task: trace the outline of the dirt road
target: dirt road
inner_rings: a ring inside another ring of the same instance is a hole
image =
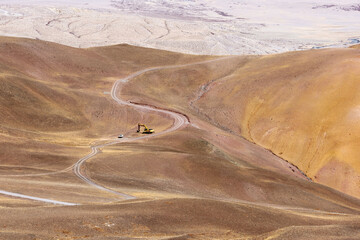
[[[85,162],[99,153],[99,149],[108,146],[124,142],[129,142],[160,135],[175,131],[184,126],[189,122],[186,116],[178,113],[145,105],[141,105],[121,100],[116,94],[121,84],[128,81],[133,78],[147,72],[164,69],[186,67],[186,66],[202,64],[204,63],[222,60],[223,58],[221,58],[210,60],[196,63],[149,68],[134,73],[126,77],[115,82],[111,91],[111,95],[114,100],[120,104],[130,106],[140,111],[145,110],[149,110],[169,115],[174,121],[173,125],[169,128],[162,132],[130,139],[128,138],[119,139],[98,145],[91,146],[91,152],[87,155],[80,159],[73,165],[65,169],[59,171],[46,173],[17,175],[5,175],[11,177],[36,176],[51,175],[66,172],[72,169],[76,176],[86,183],[99,189],[116,195],[122,199],[128,200],[136,198],[130,195],[119,192],[100,185],[91,180],[82,170],[82,167]],[[0,190],[0,194],[20,198],[61,205],[80,205],[76,203],[70,203],[52,200],[53,199],[48,199],[11,192]]]
[[[126,200],[135,199],[135,197],[130,195],[119,192],[100,185],[91,180],[82,170],[82,166],[85,162],[99,153],[99,149],[108,146],[116,144],[123,142],[129,142],[143,139],[157,136],[172,132],[177,130],[183,127],[189,123],[188,117],[180,113],[175,112],[170,110],[161,109],[151,106],[147,105],[143,105],[122,100],[117,95],[118,91],[119,91],[122,84],[138,76],[147,72],[165,69],[178,68],[189,66],[196,65],[218,61],[223,60],[227,58],[233,58],[231,57],[224,57],[200,62],[196,63],[176,65],[160,67],[155,67],[141,70],[130,75],[122,79],[117,80],[113,86],[111,92],[111,96],[115,101],[121,105],[126,106],[130,106],[140,111],[153,111],[157,113],[165,114],[172,118],[174,121],[171,127],[161,132],[142,136],[134,138],[125,138],[102,144],[90,147],[92,150],[90,154],[82,158],[74,165],[73,170],[76,175],[77,176],[86,183],[104,191],[115,194]]]
[[[65,169],[55,172],[36,174],[27,174],[22,176],[27,176],[48,175],[61,173],[72,170],[77,177],[86,183],[98,189],[115,195],[123,200],[129,200],[137,198],[135,197],[98,184],[85,175],[83,164],[88,160],[95,156],[99,153],[101,148],[112,145],[118,144],[124,142],[130,142],[162,135],[175,131],[189,124],[189,119],[186,115],[170,110],[155,108],[157,107],[130,102],[121,99],[117,96],[122,84],[142,74],[153,71],[167,69],[172,69],[209,63],[223,60],[229,58],[234,58],[234,56],[224,57],[195,63],[174,65],[170,66],[155,67],[141,70],[115,82],[111,90],[111,97],[119,104],[125,106],[129,106],[139,111],[151,111],[162,114],[168,115],[174,121],[171,127],[163,131],[149,135],[143,135],[139,137],[131,138],[116,139],[112,141],[91,146],[91,152],[87,155],[80,159],[73,165]],[[70,203],[41,198],[4,191],[0,190],[0,194],[43,202],[64,205],[80,205],[77,203]]]

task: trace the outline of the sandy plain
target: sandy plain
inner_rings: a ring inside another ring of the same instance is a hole
[[[271,1],[236,1],[232,0],[220,1],[151,1],[147,0],[97,1],[71,1],[65,0],[59,1],[47,0],[17,1],[1,0],[0,5],[0,35],[35,38],[59,43],[75,47],[91,47],[127,43],[133,45],[196,54],[234,55],[253,54],[265,54],[325,47],[346,47],[359,41],[360,23],[360,13],[357,8],[357,2],[347,1],[333,4],[319,0],[315,1],[285,1],[281,0]]]

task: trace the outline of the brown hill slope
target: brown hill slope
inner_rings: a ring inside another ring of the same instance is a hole
[[[52,43],[14,38],[0,38],[0,44],[1,96],[1,109],[4,113],[1,120],[2,124],[6,123],[10,127],[34,128],[45,131],[53,129],[60,130],[76,130],[83,129],[89,126],[89,115],[102,114],[93,112],[85,113],[87,111],[91,111],[87,105],[96,104],[90,101],[94,98],[99,98],[95,101],[98,105],[102,105],[98,99],[104,97],[104,91],[110,90],[115,77],[124,76],[132,72],[151,66],[195,61],[199,59],[206,59],[206,57],[198,57],[142,48],[137,48],[125,45],[120,45],[110,48],[76,49]],[[111,104],[105,103],[103,107],[107,108]]]
[[[213,84],[230,81],[247,63],[261,59],[257,57],[240,57],[226,58],[211,62],[203,62],[212,58],[205,56],[191,56],[124,45],[86,49],[76,49],[50,43],[25,39],[0,38],[0,82],[1,86],[0,107],[6,114],[0,115],[0,190],[53,200],[82,204],[74,206],[60,206],[2,195],[0,201],[1,238],[10,239],[174,239],[221,239],[308,238],[324,239],[337,238],[340,231],[343,238],[358,237],[360,202],[356,199],[324,186],[308,181],[295,167],[288,164],[268,151],[242,138],[232,129],[234,120],[229,107],[237,107],[230,103],[212,111],[223,114],[220,119],[213,119],[211,111],[205,112],[199,104],[212,90],[208,91]],[[166,66],[176,64],[189,64],[182,67],[158,69],[131,79],[116,96],[150,104],[188,114],[191,123],[174,132],[149,138],[133,141],[134,137],[143,136],[136,133],[135,126],[140,121],[148,124],[158,132],[168,129],[175,122],[168,115],[123,106],[115,103],[108,94],[115,80],[142,69],[155,66]],[[119,133],[124,133],[129,139],[115,145],[100,147],[99,154],[87,160],[81,168],[82,172],[96,183],[116,191],[132,195],[137,199],[126,201],[121,197],[88,184],[74,174],[70,167],[89,152],[90,146],[113,141]],[[210,103],[224,100],[219,97]],[[191,62],[202,62],[192,66]]]
[[[163,79],[162,74],[167,75],[172,74],[167,70],[156,74],[151,72],[147,77],[158,83],[140,90],[147,101],[160,101],[154,98],[159,87],[167,86],[162,91],[167,104],[201,117],[222,128],[240,135],[272,151],[279,156],[295,164],[314,180],[355,196],[360,196],[359,186],[360,166],[357,160],[359,145],[358,136],[360,132],[358,113],[359,104],[358,91],[360,71],[359,49],[329,49],[324,50],[297,52],[271,56],[238,58],[222,65],[220,71],[206,79],[198,77],[216,65],[184,71],[178,70],[179,76],[173,76],[171,82]],[[176,95],[172,94],[178,87],[172,83],[183,83],[182,78],[187,78],[192,84],[187,90]],[[134,94],[134,90],[137,83],[133,82],[127,91]]]

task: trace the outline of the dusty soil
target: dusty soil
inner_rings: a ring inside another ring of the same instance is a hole
[[[0,206],[1,238],[10,239],[246,239],[342,239],[358,239],[360,200],[323,185],[310,181],[295,167],[269,151],[244,139],[241,115],[232,115],[232,108],[236,108],[238,114],[243,112],[241,100],[233,101],[231,91],[221,96],[217,87],[228,85],[228,89],[237,89],[232,84],[251,63],[265,61],[266,57],[246,57],[220,58],[212,62],[204,62],[215,57],[186,55],[125,45],[85,49],[77,49],[47,42],[24,39],[0,38],[0,75],[0,108],[4,114],[0,115],[1,164],[0,169],[1,190],[47,199],[79,204],[74,206],[65,206],[1,195]],[[135,125],[140,121],[160,132],[170,127],[174,121],[167,115],[118,105],[111,98],[109,93],[115,80],[149,67],[196,63],[202,64],[155,70],[139,76],[124,84],[117,94],[123,98],[186,114],[191,122],[177,131],[137,141],[128,141],[100,148],[100,153],[84,163],[82,167],[83,173],[101,186],[137,197],[130,201],[85,183],[74,174],[71,167],[81,158],[90,152],[90,146],[115,140],[120,132],[130,139],[139,136]],[[335,59],[342,59],[343,52],[333,50],[332,55]],[[269,57],[274,64],[281,55]],[[313,55],[324,54],[324,51],[313,51]],[[347,50],[347,56],[358,50]],[[264,82],[259,83],[261,87],[265,88]],[[212,93],[216,98],[210,100]]]
[[[127,85],[128,89],[124,93],[134,95],[134,99],[138,98],[137,93],[141,93],[144,101],[175,108],[211,123],[215,126],[262,146],[282,158],[294,164],[314,181],[324,184],[354,196],[360,196],[359,188],[360,170],[357,160],[359,145],[357,138],[359,130],[358,117],[359,100],[357,94],[359,80],[359,51],[355,47],[351,49],[334,49],[286,53],[285,54],[257,57],[251,56],[228,58],[221,62],[173,71],[167,70],[156,73],[150,73],[145,77],[152,82],[145,88],[139,89],[135,88],[143,79],[136,79]],[[161,91],[161,99],[157,97]]]

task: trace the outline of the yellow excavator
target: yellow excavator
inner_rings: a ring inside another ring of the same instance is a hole
[[[150,134],[154,133],[154,130],[153,129],[149,129],[145,124],[142,124],[138,123],[138,127],[137,132],[140,132],[140,128],[143,127],[144,127],[144,131],[141,133],[146,134]]]

